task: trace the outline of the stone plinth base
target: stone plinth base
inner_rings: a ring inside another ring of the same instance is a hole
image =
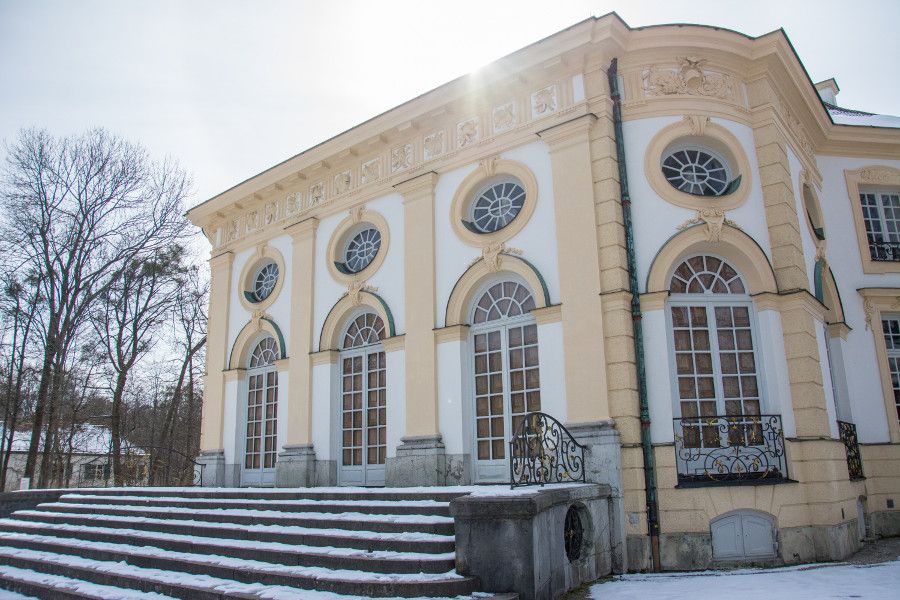
[[[566,426],[574,439],[585,447],[585,472],[587,482],[604,484],[610,488],[610,538],[612,557],[612,568],[614,573],[623,573],[629,568],[625,521],[624,498],[621,467],[622,463],[620,437],[613,420],[572,424]]]
[[[290,445],[284,447],[282,452],[278,456],[276,464],[275,483],[276,487],[311,487],[316,485],[316,460],[315,451],[312,445]]]
[[[609,487],[597,484],[563,484],[544,487],[518,488],[509,492],[497,491],[489,495],[468,495],[452,500],[450,510],[455,519],[457,570],[460,574],[477,577],[481,583],[481,590],[487,592],[516,592],[522,600],[552,600],[560,597],[568,591],[611,572]],[[566,551],[566,516],[570,508],[574,508],[582,525],[582,542],[577,547],[577,558],[570,559]]]
[[[436,486],[446,485],[447,471],[445,448],[439,436],[401,438],[401,445],[397,448],[395,457],[386,459],[386,467],[385,484],[389,487]]]
[[[201,451],[196,461],[200,466],[201,471],[200,476],[200,485],[204,487],[223,487],[227,484],[225,480],[225,459],[224,450],[208,450],[206,451]]]

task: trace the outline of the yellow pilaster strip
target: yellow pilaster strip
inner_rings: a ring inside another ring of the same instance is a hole
[[[291,307],[290,330],[291,347],[289,355],[289,378],[287,426],[287,445],[311,444],[312,389],[311,358],[313,334],[313,314],[315,247],[318,221],[312,218],[300,222],[286,229],[292,237],[291,286]]]
[[[403,195],[404,217],[405,339],[404,343],[406,380],[406,413],[407,417],[405,437],[434,436],[439,434],[436,385],[436,358],[434,329],[436,320],[434,202],[434,191],[438,178],[436,173],[428,172],[396,185],[396,189]]]
[[[758,115],[754,135],[767,224],[771,243],[772,261],[779,292],[783,293],[804,290],[781,304],[781,315],[791,394],[798,437],[830,436],[819,350],[816,334],[816,318],[803,306],[810,286],[805,264],[799,223],[787,150],[789,142],[778,122],[778,113],[764,107]],[[761,81],[756,87],[764,86]]]
[[[210,258],[210,299],[206,353],[206,370],[204,378],[204,386],[201,425],[201,451],[223,450],[224,382],[224,372],[227,367],[226,363],[229,352],[227,345],[228,317],[230,308],[232,267],[234,256],[232,252],[225,252]]]
[[[601,291],[590,144],[591,127],[596,118],[587,114],[539,133],[549,147],[552,167],[558,252],[567,403],[567,419],[570,423],[589,422],[610,418],[603,341],[603,318],[600,295]]]

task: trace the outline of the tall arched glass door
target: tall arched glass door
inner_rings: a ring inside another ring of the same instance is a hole
[[[384,337],[385,329],[382,319],[373,313],[365,313],[355,318],[348,327],[343,338],[340,360],[341,369],[341,450],[340,481],[342,485],[384,485],[386,450],[386,359],[381,341]]]
[[[258,343],[251,354],[248,363],[248,389],[247,393],[245,439],[241,479],[243,485],[273,485],[277,452],[277,399],[278,375],[275,363],[278,354],[275,339],[268,337]]]
[[[507,481],[509,476],[508,458],[508,441],[526,413],[541,410],[537,325],[529,312],[535,308],[533,297],[526,287],[514,281],[505,281],[491,286],[477,301],[472,316],[472,340],[475,434],[474,438],[475,480],[480,482]]]
[[[753,417],[761,414],[761,399],[751,299],[738,272],[726,262],[714,256],[696,256],[686,260],[678,266],[671,279],[669,303],[677,394],[676,417],[680,417],[684,445],[688,448],[716,448],[735,445],[748,446],[761,444],[759,420]]]

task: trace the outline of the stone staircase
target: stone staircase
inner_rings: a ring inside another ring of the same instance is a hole
[[[402,489],[314,488],[300,490],[143,488],[139,489],[79,490],[0,520],[0,587],[41,598],[177,598],[190,599],[261,598],[325,600],[380,597],[425,598],[473,597],[479,582],[455,572],[454,522],[449,515],[449,501],[466,492],[461,490],[407,491]]]

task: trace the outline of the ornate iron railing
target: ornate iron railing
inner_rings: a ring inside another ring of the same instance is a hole
[[[530,485],[543,485],[548,483],[579,482],[586,482],[584,455],[584,446],[577,442],[567,429],[552,416],[541,412],[531,412],[524,415],[509,443],[510,449],[510,477],[511,487]]]
[[[896,242],[869,242],[870,255],[872,260],[877,261],[893,262],[900,261],[900,243]]]
[[[788,478],[781,415],[715,415],[717,416],[674,418],[676,461],[679,483],[738,482],[761,480],[779,480]]]
[[[845,446],[849,476],[850,480],[854,480],[865,479],[864,475],[857,434],[855,423],[841,421],[837,421],[840,437]]]

